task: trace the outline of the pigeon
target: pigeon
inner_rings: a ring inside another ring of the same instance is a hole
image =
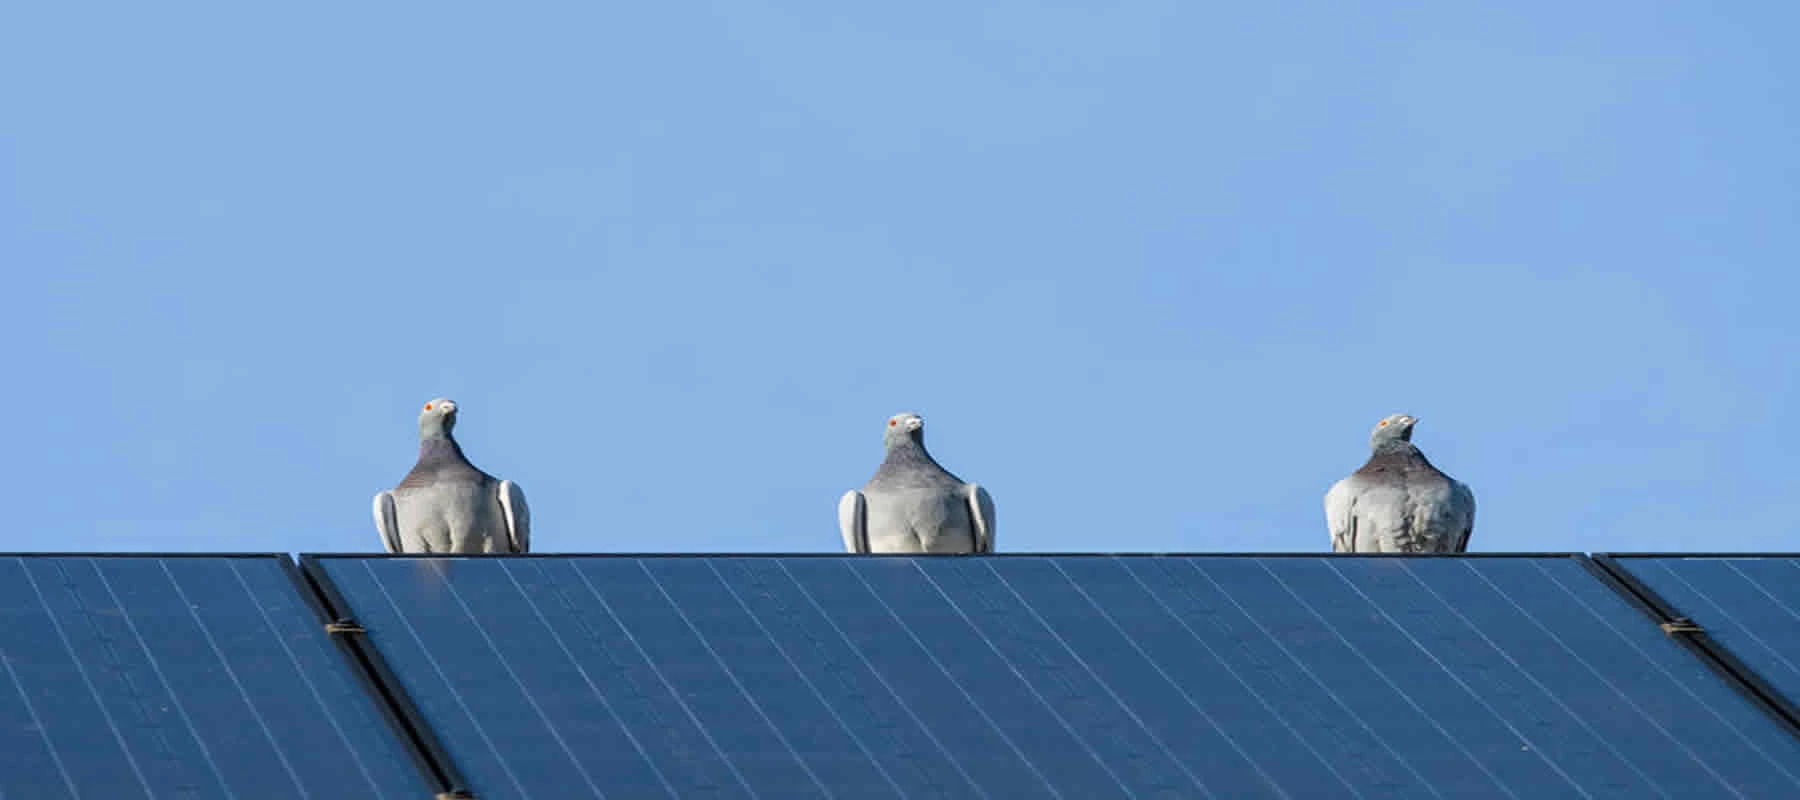
[[[1417,418],[1399,413],[1380,420],[1370,435],[1372,455],[1361,468],[1331,487],[1323,501],[1334,553],[1465,553],[1475,517],[1475,503],[1471,488],[1436,469],[1410,440]]]
[[[530,547],[530,517],[523,491],[511,480],[498,480],[470,464],[452,435],[458,408],[452,400],[438,398],[426,404],[419,418],[420,452],[415,466],[394,489],[376,494],[373,505],[374,518],[387,553],[527,553]]]
[[[923,447],[923,419],[915,413],[900,413],[888,419],[884,442],[887,456],[871,480],[860,491],[852,490],[842,496],[838,509],[839,525],[848,553],[993,553],[995,518],[994,504],[986,490],[974,483],[965,483],[939,465]]]

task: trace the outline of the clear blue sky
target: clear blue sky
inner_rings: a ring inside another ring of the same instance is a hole
[[[918,410],[938,460],[995,495],[1002,551],[1325,551],[1322,493],[1365,459],[1368,428],[1388,412],[1421,416],[1416,442],[1479,498],[1473,550],[1794,550],[1800,507],[1800,274],[1800,3],[1456,3],[932,2],[897,5],[743,2],[315,5],[17,3],[0,23],[0,332],[7,344],[4,550],[379,551],[369,501],[413,464],[418,407],[441,394],[463,406],[458,436],[477,465],[527,490],[539,552],[839,550],[834,504],[875,470],[886,416]]]

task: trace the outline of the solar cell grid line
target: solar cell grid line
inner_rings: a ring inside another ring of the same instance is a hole
[[[1518,794],[1496,775],[1496,766],[1475,755],[1477,750],[1503,758],[1523,755],[1527,770],[1537,766],[1536,780],[1546,779],[1539,757],[1519,752],[1518,742],[1481,710],[1477,701],[1403,635],[1389,614],[1410,605],[1422,620],[1443,616],[1442,609],[1419,606],[1415,591],[1384,608],[1359,597],[1332,562],[1322,559],[1218,561],[1194,564],[1231,596],[1244,598],[1273,629],[1289,624],[1309,635],[1292,637],[1289,654],[1307,664],[1331,665],[1316,672],[1324,686],[1386,740],[1408,742],[1410,761],[1428,785],[1451,796]],[[1379,571],[1404,562],[1370,562],[1355,571]]]
[[[604,794],[596,783],[596,774],[577,757],[581,743],[576,735],[582,732],[603,732],[604,739],[593,744],[616,747],[629,737],[614,723],[588,728],[557,725],[553,717],[571,699],[583,697],[587,687],[570,679],[552,654],[534,646],[532,640],[509,635],[511,627],[523,624],[534,615],[528,599],[512,579],[510,565],[499,563],[500,580],[446,582],[443,593],[452,601],[446,613],[453,619],[460,615],[479,640],[470,644],[493,654],[498,671],[493,677],[516,689],[521,706],[509,709],[501,704],[513,700],[514,691],[502,696],[479,691],[464,695],[464,707],[476,709],[491,705],[495,713],[533,717],[549,735],[548,747],[526,754],[504,753],[514,774],[553,775],[561,791],[574,795],[584,788],[598,797]],[[637,759],[627,759],[632,766],[638,766]]]
[[[823,695],[788,656],[774,636],[768,623],[756,615],[718,569],[723,559],[657,559],[638,562],[657,582],[735,683],[794,752],[811,777],[831,794],[860,797],[902,797],[904,792],[859,735],[825,701]]]
[[[436,659],[426,650],[418,632],[407,630],[400,635],[381,642],[379,650],[392,667],[404,695],[420,703],[422,712],[426,703],[454,705],[467,714],[460,704],[460,698],[452,692],[442,691],[420,693],[416,687],[423,685],[433,688],[447,687],[448,679]],[[331,585],[334,594],[370,583],[368,602],[334,609],[340,617],[355,619],[372,642],[377,632],[398,630],[405,627],[392,621],[399,615],[398,603],[384,588],[362,580],[352,571],[338,577],[338,581]],[[441,737],[448,733],[453,735],[474,727],[466,724],[466,718],[433,713],[423,722]],[[485,732],[477,730],[487,747],[485,754],[496,761],[499,757],[492,742],[485,739]],[[460,763],[476,759],[481,755],[459,750],[455,760]],[[511,780],[511,775],[503,761],[495,768]],[[406,658],[417,654],[416,661]]]
[[[1625,792],[1651,797],[1658,791],[1597,734],[1536,681],[1457,607],[1501,603],[1498,595],[1465,589],[1455,602],[1428,589],[1414,575],[1415,569],[1440,570],[1467,585],[1478,587],[1472,562],[1448,561],[1437,563],[1390,560],[1356,564],[1323,563],[1339,580],[1310,580],[1313,565],[1271,563],[1267,565],[1292,587],[1304,581],[1314,609],[1341,631],[1351,631],[1362,652],[1429,716],[1454,725],[1453,735],[1513,794],[1578,796]],[[1510,621],[1503,616],[1489,625]]]
[[[1674,699],[1675,695],[1655,695],[1643,706],[1662,717],[1668,730],[1681,730],[1681,737],[1721,782],[1758,792],[1765,788],[1800,795],[1800,739],[1782,736],[1766,742],[1764,723],[1770,719],[1740,686],[1719,679],[1710,664],[1695,658],[1680,659],[1666,672],[1687,691],[1685,703]],[[1594,588],[1592,583],[1583,582],[1565,587],[1572,592],[1578,591],[1597,600],[1603,596],[1618,600],[1618,594]],[[1695,739],[1693,731],[1718,731],[1718,739]],[[1660,650],[1671,650],[1667,636],[1653,639]],[[1710,749],[1718,741],[1734,742],[1738,746]],[[1690,703],[1699,703],[1704,713],[1692,714]],[[1629,673],[1621,678],[1627,683],[1640,678]],[[1616,629],[1625,623],[1612,622],[1609,626]],[[1702,683],[1701,676],[1715,679]]]
[[[1274,782],[1276,796],[1362,796],[1359,792],[1246,680],[1206,637],[1196,634],[1184,619],[1152,593],[1128,568],[1126,560],[1111,558],[1070,558],[1051,561],[1059,572],[1067,576],[1079,594],[1090,601],[1174,689],[1255,766],[1254,771]],[[1236,789],[1235,796],[1245,797],[1261,795],[1252,776],[1223,764],[1205,771],[1206,778]],[[1209,754],[1221,751],[1202,733],[1189,739],[1193,753]],[[1171,713],[1172,724],[1194,721],[1183,713]],[[1130,685],[1152,691],[1157,684],[1147,681]],[[1166,708],[1180,708],[1172,702]]]
[[[1800,790],[1792,765],[1800,764],[1800,740],[1784,735],[1768,716],[1666,637],[1577,561],[1569,567],[1549,562],[1482,562],[1476,576],[1495,590],[1527,625],[1483,627],[1502,649],[1520,654],[1543,649],[1575,663],[1561,669],[1535,668],[1531,673],[1661,791],[1674,796],[1796,796]],[[1449,579],[1421,565],[1412,565],[1421,580],[1443,596],[1455,596],[1467,579]],[[1468,603],[1458,607],[1476,621],[1491,608],[1506,611],[1500,604]],[[1550,657],[1536,663],[1555,664]]]
[[[544,622],[560,651],[581,671],[592,700],[619,722],[669,792],[675,796],[747,796],[748,787],[676,692],[658,674],[646,656],[572,562],[560,564],[520,560],[505,566]],[[590,699],[572,696],[567,700],[572,721],[596,712],[584,707]],[[538,598],[555,599],[553,604]]]
[[[1281,653],[1292,660],[1332,701],[1358,719],[1379,743],[1405,743],[1408,752],[1401,759],[1413,777],[1436,794],[1452,796],[1511,794],[1497,783],[1485,766],[1471,758],[1463,745],[1448,734],[1432,716],[1421,711],[1365,660],[1358,657],[1343,635],[1317,615],[1289,587],[1281,582],[1264,560],[1220,559],[1186,562],[1225,597],[1238,604]],[[1308,561],[1287,561],[1281,565],[1288,569]]]
[[[649,653],[613,608],[580,570],[576,561],[555,565],[523,560],[508,565],[519,577],[529,596],[548,591],[559,600],[556,608],[539,605],[561,647],[580,664],[592,663],[585,657],[591,654],[607,666],[606,674],[592,676],[595,697],[638,738],[656,770],[671,786],[676,796],[751,796],[750,786],[697,715],[692,705],[655,665]],[[594,712],[575,704],[570,712],[575,719]],[[539,567],[537,586],[530,577],[532,566]]]
[[[966,615],[931,585],[915,559],[893,559],[880,562],[844,562],[873,592],[914,641],[931,654],[931,659],[965,691],[969,699],[1058,791],[1072,797],[1123,797],[1125,788],[1090,744],[1082,740],[1028,680],[1016,680],[1017,674]]]
[[[1246,752],[1140,648],[1054,560],[1039,558],[989,560],[980,564],[1022,603],[1033,619],[1103,690],[1120,711],[1148,731],[1162,752],[1175,762],[1181,773],[1210,796],[1237,797],[1269,794],[1286,795],[1275,778],[1250,759]]]
[[[432,791],[422,765],[323,629],[320,614],[285,555],[134,556],[96,555],[0,555],[0,649],[6,685],[0,688],[0,750],[0,797],[183,797],[202,798],[419,797]]]
[[[598,655],[622,686],[611,685],[596,675],[597,695],[607,701],[631,730],[661,735],[642,736],[645,748],[661,773],[673,783],[678,796],[752,796],[751,787],[678,689],[657,669],[650,656],[573,560],[554,571],[545,564],[546,587],[557,592],[566,624],[556,627],[556,635],[571,655],[586,664],[585,654]]]
[[[8,760],[24,760],[24,764],[10,763],[5,773],[7,794],[26,793],[47,797],[76,797],[84,783],[116,788],[126,796],[134,796],[129,787],[151,785],[128,748],[115,714],[143,710],[142,705],[122,705],[109,714],[95,679],[105,680],[111,670],[117,680],[105,682],[109,689],[128,679],[116,655],[102,662],[102,674],[93,677],[82,656],[95,648],[79,629],[73,634],[85,646],[78,649],[38,580],[34,580],[21,558],[0,558],[0,608],[6,608],[9,623],[0,629],[13,691],[7,694],[18,698],[20,708],[29,709],[40,727],[3,726],[38,744],[51,765],[26,757],[28,747],[7,747]],[[59,794],[46,769],[53,764],[67,794]],[[85,611],[78,605],[64,615],[72,620]],[[197,755],[186,763],[211,769]],[[66,588],[73,585],[66,576],[60,582]],[[191,737],[176,740],[191,747]],[[68,751],[68,759],[57,751]],[[57,600],[69,599],[58,593]]]
[[[0,775],[9,776],[7,784],[30,787],[43,794],[49,794],[52,787],[61,787],[67,791],[57,796],[73,797],[80,791],[63,760],[39,732],[49,730],[44,717],[18,689],[23,685],[18,672],[13,667],[10,658],[0,649],[0,671],[4,671],[8,691],[0,692],[0,720],[21,721],[25,723],[0,726]]]
[[[503,565],[509,579],[531,608],[532,614],[544,627],[554,642],[559,653],[568,659],[580,676],[585,693],[570,695],[563,705],[571,710],[590,697],[604,710],[608,718],[617,724],[623,742],[597,743],[600,747],[628,745],[648,766],[650,775],[640,775],[634,780],[620,781],[628,786],[636,783],[640,790],[649,788],[649,777],[653,776],[657,784],[671,795],[679,796],[680,791],[665,770],[655,762],[651,749],[626,721],[591,674],[575,656],[568,643],[551,623],[552,611],[548,611],[535,599],[540,596],[558,599],[561,609],[570,609],[569,599],[558,587],[545,580],[542,565],[536,562],[515,562]],[[609,783],[617,779],[618,771],[614,770],[607,775]],[[631,767],[637,767],[637,761],[630,761]]]
[[[152,666],[165,688],[182,679],[182,671],[194,666],[195,687],[190,690],[194,703],[178,695],[172,698],[201,740],[201,747],[223,772],[239,765],[218,759],[212,752],[226,753],[226,748],[207,733],[225,730],[233,721],[230,705],[232,701],[252,702],[244,683],[253,677],[254,670],[235,671],[218,648],[217,642],[175,580],[168,581],[169,594],[164,595],[164,586],[139,580],[104,581],[105,589],[121,609],[152,607],[165,604],[186,609],[186,617],[145,614],[134,623],[134,615],[128,612],[122,616],[142,646],[149,639],[175,644],[174,652],[185,656],[209,650],[224,669],[212,670],[212,663],[190,663],[183,657],[163,657],[146,647]],[[251,714],[249,722],[269,745],[256,754],[268,756],[268,764],[280,768],[259,774],[241,773],[235,777],[257,791],[273,793],[279,785],[300,783],[293,761],[275,742],[275,734],[261,714]],[[273,702],[281,698],[283,686],[268,695]],[[143,562],[121,562],[127,569],[147,564]],[[155,564],[163,573],[168,573],[167,564]]]
[[[1130,796],[1214,796],[1135,715],[1122,705],[1115,694],[1005,582],[986,561],[971,559],[913,560],[913,566],[924,574],[926,584],[979,635],[990,649],[1077,742],[1094,755],[1103,769]]]
[[[1424,581],[1443,596],[1452,591],[1469,592],[1471,586],[1493,592],[1489,603],[1469,603],[1463,612],[1495,643],[1503,658],[1518,666],[1529,681],[1594,737],[1602,747],[1584,752],[1577,749],[1570,761],[1609,763],[1616,758],[1642,786],[1631,786],[1632,793],[1670,796],[1665,774],[1659,775],[1654,765],[1668,760],[1687,761],[1684,744],[1673,740],[1641,712],[1637,698],[1621,693],[1595,661],[1594,649],[1605,642],[1588,636],[1579,642],[1568,637],[1581,620],[1580,610],[1558,601],[1549,607],[1554,609],[1554,629],[1535,619],[1514,592],[1527,591],[1549,601],[1563,600],[1542,585],[1537,565],[1527,565],[1527,569],[1513,571],[1525,581],[1512,585],[1494,580],[1494,574],[1477,574],[1472,584],[1466,576],[1432,581],[1427,569]],[[1549,655],[1534,662],[1571,662],[1553,669],[1533,668],[1533,661],[1516,660],[1513,654],[1528,653],[1531,646],[1542,647]],[[1628,778],[1620,777],[1602,787],[1610,790]],[[1706,791],[1718,791],[1718,787],[1702,780]],[[1498,623],[1482,618],[1505,614]]]
[[[577,569],[632,635],[661,676],[685,698],[702,728],[712,736],[756,795],[772,797],[819,797],[826,793],[787,740],[740,687],[638,559],[588,559],[577,563]]]
[[[1244,609],[1182,559],[1127,560],[1125,564],[1137,580],[1170,611],[1182,619],[1191,634],[1219,645],[1218,654],[1249,687],[1293,726],[1325,761],[1333,766],[1356,792],[1405,797],[1438,797],[1388,744],[1319,684],[1317,678],[1280,648],[1279,644]]]
[[[1187,795],[1195,787],[1211,798],[1219,794],[1198,776],[1205,771],[1192,768],[1176,751],[1192,743],[1185,738],[1172,738],[1161,732],[1142,713],[1127,703],[1123,696],[1133,692],[1112,669],[1119,654],[1107,651],[1081,653],[1077,635],[1090,633],[1087,628],[1074,625],[1079,622],[1093,623],[1084,600],[1067,606],[1058,602],[1069,588],[1065,577],[1053,570],[1010,570],[1005,575],[990,562],[979,565],[985,573],[980,578],[997,582],[1025,613],[1025,624],[1019,630],[1036,640],[1033,654],[1051,665],[1064,654],[1069,658],[1074,685],[1091,684],[1105,697],[1091,696],[1090,703],[1071,702],[1068,707],[1090,709],[1099,719],[1086,723],[1076,722],[1080,731],[1123,729],[1125,738],[1135,729],[1145,735],[1167,764],[1158,764],[1156,759],[1131,758],[1129,752],[1122,761],[1139,773],[1134,780]],[[1060,591],[1041,605],[1026,598],[1033,589],[1051,585]],[[1173,768],[1191,787],[1166,772],[1158,774],[1152,770]],[[1016,565],[1045,567],[1041,562],[1017,561]],[[956,571],[971,565],[956,564]]]
[[[986,558],[878,556],[519,556],[454,559],[324,557],[308,562],[338,591],[475,790],[490,796],[1181,797],[1800,797],[1800,741],[1654,626],[1579,556],[1384,558],[1020,554]],[[593,781],[535,783],[545,769]],[[544,769],[521,769],[517,750],[544,760]]]
[[[514,585],[503,559],[335,559],[302,562],[324,584],[368,632],[367,637],[476,796],[558,797],[601,796],[592,776],[602,774],[615,789],[648,794],[668,791],[662,777],[637,752],[604,705],[596,708],[591,681],[587,671],[609,664],[604,658],[582,663],[557,651],[556,625],[592,624],[591,620],[575,621],[550,602],[529,606],[522,593],[491,592],[476,584]],[[478,615],[454,592],[476,592],[486,604]],[[558,592],[547,589],[539,597],[558,597]],[[579,592],[579,577],[568,577]]]
[[[1796,735],[1800,735],[1800,555],[1788,554],[1604,554],[1595,560],[1626,585],[1619,588],[1652,605],[1648,612],[1660,623],[1684,617],[1701,627],[1699,633],[1678,633],[1707,659],[1739,681]]]
[[[924,724],[787,573],[781,561],[770,558],[742,557],[712,562],[733,593],[755,617],[854,738],[868,749],[872,758],[885,766],[884,772],[907,797],[939,797],[988,796],[962,768],[956,756]]]
[[[966,686],[960,684],[915,636],[901,618],[843,559],[790,558],[779,562],[819,611],[948,750],[956,756],[959,765],[986,794],[995,797],[1064,797],[974,700]],[[905,558],[869,557],[867,563],[897,570],[908,569]]]
[[[559,643],[581,663],[588,663],[585,654],[596,653],[608,666],[608,673],[620,681],[616,686],[596,675],[596,694],[629,729],[637,732],[659,773],[670,782],[678,796],[752,796],[751,787],[678,689],[656,668],[648,653],[573,561],[554,569],[544,564],[545,588],[556,593],[561,605],[557,612],[567,621],[554,627]]]

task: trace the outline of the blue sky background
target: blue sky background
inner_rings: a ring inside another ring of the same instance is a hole
[[[921,411],[939,461],[995,494],[1002,551],[1325,551],[1322,493],[1365,459],[1368,428],[1388,412],[1421,416],[1416,442],[1478,495],[1474,550],[1794,550],[1800,499],[1797,297],[1800,293],[1800,3],[1463,3],[923,2],[899,5],[744,1],[477,5],[13,4],[0,31],[0,263],[4,264],[6,550],[379,551],[369,500],[412,466],[419,405],[442,394],[463,406],[458,434],[475,463],[526,488],[539,552],[839,550],[834,504],[875,470],[886,416]]]

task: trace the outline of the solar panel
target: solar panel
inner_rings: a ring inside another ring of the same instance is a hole
[[[416,798],[429,795],[424,776],[326,635],[322,623],[301,594],[293,564],[284,557],[122,557],[0,556],[0,797],[51,800],[59,798]]]
[[[615,556],[424,559],[334,556],[303,559],[355,617],[477,796],[572,798],[609,796],[838,797],[1775,797],[1800,793],[1800,741],[1672,641],[1572,557],[1413,558],[1023,555],[996,557]]]
[[[1773,688],[1790,710],[1800,701],[1800,556],[1607,556],[1600,559],[1650,590],[1673,615],[1686,617],[1699,624],[1710,640],[1756,674],[1763,684]]]

